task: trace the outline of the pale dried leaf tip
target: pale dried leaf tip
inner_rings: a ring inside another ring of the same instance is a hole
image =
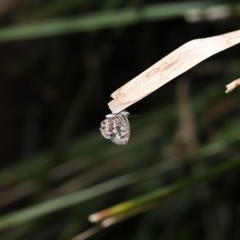
[[[240,43],[240,30],[217,36],[201,39],[193,40],[183,45],[159,61],[139,75],[121,87],[111,94],[113,100],[108,103],[110,110],[114,113],[119,113],[124,109],[140,100],[159,88],[168,82],[191,68],[202,61],[215,54],[228,48]]]
[[[191,8],[187,10],[184,14],[185,20],[191,23],[193,23],[198,22],[206,20],[211,21],[215,21],[227,18],[233,14],[230,6],[226,4],[221,4],[223,5],[217,5],[208,7],[204,9],[199,7]]]
[[[230,15],[231,17],[232,11],[228,4],[221,4],[223,5],[212,6],[206,9],[205,14],[205,18],[210,21],[214,21],[226,18],[228,18]]]
[[[118,221],[114,218],[112,217],[107,219],[106,219],[101,222],[101,226],[104,228],[108,227],[116,223]]]
[[[234,90],[235,88],[240,87],[240,78],[236,80],[227,85],[226,84],[227,91],[226,89],[225,93],[228,93]]]
[[[102,230],[102,227],[98,225],[96,226],[95,226],[76,236],[71,240],[83,240],[87,239],[92,236],[96,234],[97,233]]]
[[[99,221],[100,219],[99,214],[91,214],[88,218],[89,221],[94,223]]]

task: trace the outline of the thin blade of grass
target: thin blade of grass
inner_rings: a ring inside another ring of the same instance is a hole
[[[31,24],[20,26],[13,26],[2,28],[0,28],[0,42],[12,41],[19,40],[53,36],[67,34],[75,32],[90,31],[95,31],[107,28],[113,28],[126,26],[135,24],[141,21],[153,21],[173,18],[178,17],[183,15],[187,9],[194,7],[198,7],[202,8],[210,5],[212,3],[202,3],[200,2],[192,3],[188,3],[168,4],[159,4],[146,6],[140,9],[136,8],[126,8],[122,10],[114,10],[102,11],[99,13],[91,14],[87,14],[84,16],[68,18],[64,18],[56,20],[50,20],[43,23],[39,23]]]
[[[139,213],[141,208],[144,212],[149,206],[158,205],[161,200],[174,194],[178,192],[189,188],[195,185],[219,176],[230,171],[236,170],[240,168],[240,160],[239,158],[233,161],[222,164],[219,166],[205,171],[194,176],[177,182],[171,185],[152,192],[131,200],[121,203],[109,208],[93,214],[89,216],[89,221],[97,223],[103,222],[105,224],[107,219],[111,219],[110,222],[114,223],[113,218],[116,220],[118,217],[122,220],[126,214],[126,216],[132,216],[134,212]]]

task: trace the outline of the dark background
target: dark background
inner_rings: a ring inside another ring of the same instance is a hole
[[[148,1],[86,1],[80,0],[0,1],[0,109],[0,155],[1,159],[0,180],[0,239],[70,239],[92,226],[87,219],[89,215],[116,204],[139,196],[215,167],[239,157],[239,134],[240,130],[239,117],[240,103],[239,88],[226,96],[225,85],[240,77],[240,45],[235,46],[208,59],[127,109],[130,113],[144,115],[138,118],[130,118],[131,128],[131,140],[127,146],[117,146],[102,137],[99,130],[100,123],[109,112],[107,104],[110,100],[110,94],[160,59],[188,41],[223,34],[240,29],[239,12],[240,6],[237,1],[198,2]],[[166,200],[157,202],[155,208],[103,230],[91,239],[145,239],[206,240],[240,239],[239,187],[240,181],[238,171],[231,171],[226,174],[202,185],[175,195],[170,194]],[[36,204],[42,203],[78,192],[117,177],[164,162],[174,165],[183,162],[187,159],[201,161],[197,163],[190,162],[177,170],[160,173],[154,177],[119,189],[118,187],[107,193],[91,197],[86,201],[80,201],[52,212],[47,210],[42,216],[31,210],[32,219],[25,219],[25,213],[21,212],[17,215],[8,215]],[[209,6],[218,7],[223,5],[230,10],[226,18],[217,10],[219,17],[213,21],[208,18]],[[198,20],[193,22],[185,15],[194,7],[200,11]],[[86,23],[84,30],[70,21],[77,18],[81,22],[82,17],[88,17],[92,23]],[[157,13],[154,19],[145,16],[144,11],[153,5]],[[129,20],[123,13],[133,9],[136,17],[134,21]],[[108,13],[113,13],[104,26],[98,25],[101,21],[99,15],[109,17]],[[60,31],[56,32],[56,26],[41,35],[53,22],[57,23]],[[118,17],[117,13],[123,16],[121,24],[112,24]],[[23,27],[34,25],[30,30]]]

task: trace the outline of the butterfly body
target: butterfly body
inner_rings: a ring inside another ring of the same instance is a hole
[[[114,143],[118,145],[125,145],[128,143],[130,136],[130,125],[128,119],[129,114],[126,110],[116,114],[110,114],[106,115],[106,119],[101,122],[100,130],[102,135],[107,139],[109,139]]]

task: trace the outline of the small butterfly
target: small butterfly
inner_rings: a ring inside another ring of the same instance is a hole
[[[118,145],[125,145],[128,143],[130,136],[130,125],[128,120],[128,116],[131,115],[126,111],[125,110],[121,112],[116,114],[110,114],[106,115],[106,119],[101,122],[100,130],[102,135],[107,139],[109,139],[114,143]]]

